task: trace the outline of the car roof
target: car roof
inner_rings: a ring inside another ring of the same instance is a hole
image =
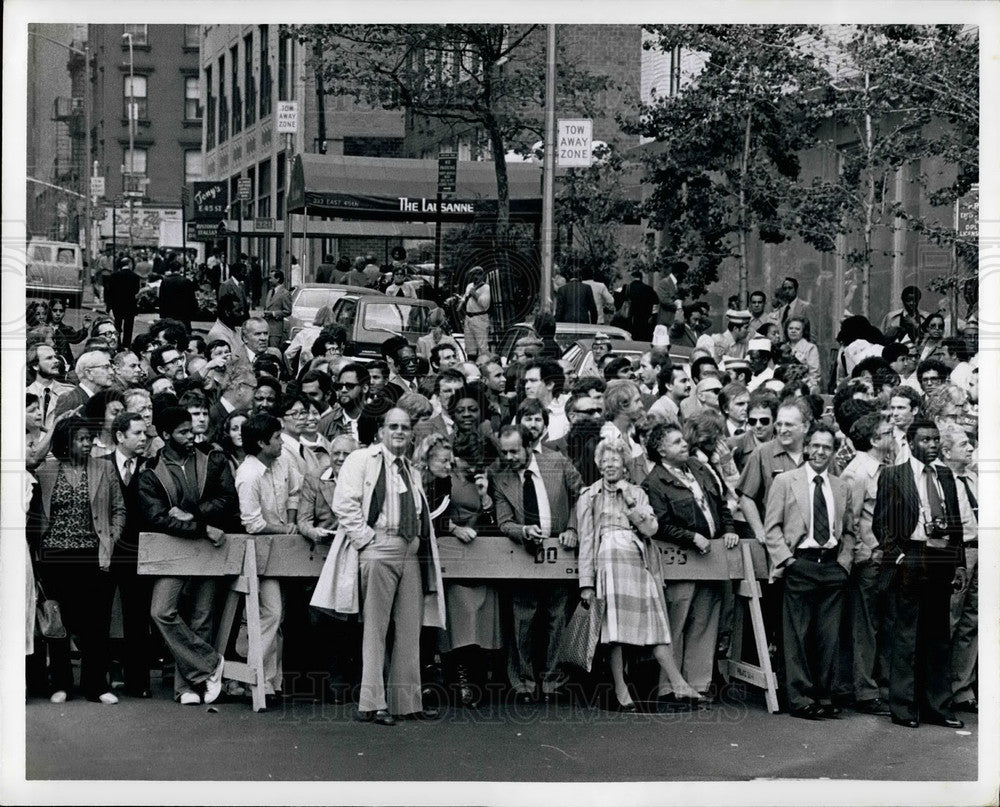
[[[584,334],[595,334],[602,332],[616,340],[623,339],[628,340],[631,336],[628,331],[619,327],[604,324],[556,322],[556,333],[578,332],[582,338],[588,338]],[[523,321],[513,326],[534,329],[533,323],[529,321]]]
[[[340,291],[345,293],[364,294],[383,294],[379,290],[359,286],[343,284],[304,283],[297,286],[293,293],[293,297],[297,295],[302,291],[326,290],[333,291]]]

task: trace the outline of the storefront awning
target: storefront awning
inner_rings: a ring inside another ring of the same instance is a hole
[[[495,218],[497,207],[496,177],[493,162],[458,162],[456,191],[443,199],[440,213],[437,209],[438,162],[433,159],[350,157],[304,153],[295,156],[286,210],[291,213],[307,213],[312,216],[327,216],[358,220],[427,222],[470,222],[474,220]],[[507,164],[511,220],[533,222],[541,220],[541,166],[529,163],[521,164]]]

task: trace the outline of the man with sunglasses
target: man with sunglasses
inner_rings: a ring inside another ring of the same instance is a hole
[[[362,446],[367,446],[374,441],[377,431],[377,416],[370,411],[366,404],[367,397],[370,387],[369,373],[364,365],[352,362],[342,367],[333,386],[341,414],[337,419],[333,421],[337,435],[344,434],[351,436]]]
[[[420,626],[444,627],[443,587],[430,520],[430,509],[421,484],[421,476],[405,458],[412,442],[412,426],[408,413],[395,407],[387,412],[380,430],[380,442],[352,452],[344,462],[335,487],[332,510],[344,535],[358,552],[360,600],[359,607],[363,623],[362,654],[362,679],[356,720],[384,726],[395,726],[397,716],[427,719],[438,718],[438,711],[422,707],[420,668]],[[386,677],[386,640],[391,622],[394,626],[393,644]]]
[[[774,423],[778,403],[776,395],[768,390],[760,390],[751,394],[747,407],[746,429],[744,434],[730,438],[730,443],[733,453],[733,458],[738,470],[742,472],[750,455],[759,447],[770,441],[774,435]]]

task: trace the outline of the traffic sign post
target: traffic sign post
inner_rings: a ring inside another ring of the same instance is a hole
[[[297,109],[298,105],[296,101],[278,101],[276,113],[276,132],[280,134],[286,133],[291,134],[298,132],[298,118]]]
[[[104,176],[92,176],[90,179],[90,191],[91,197],[96,198],[104,197],[106,191],[105,180]]]
[[[589,119],[560,119],[558,122],[556,159],[558,167],[591,167],[593,160],[593,121]]]

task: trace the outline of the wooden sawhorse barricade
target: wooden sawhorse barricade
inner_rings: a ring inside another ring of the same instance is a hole
[[[215,645],[220,654],[226,649],[241,597],[245,602],[249,650],[246,662],[226,661],[224,677],[250,686],[254,712],[265,708],[262,642],[260,637],[259,578],[318,578],[329,546],[314,546],[300,535],[260,535],[228,534],[225,546],[217,549],[207,541],[184,539],[157,533],[141,533],[138,570],[143,575],[172,576],[232,577]],[[665,544],[658,544],[665,581],[698,580],[739,580],[738,595],[747,605],[759,662],[757,666],[736,658],[724,662],[723,673],[764,690],[768,711],[778,711],[776,677],[771,667],[760,604],[760,580],[768,577],[765,547],[746,539],[735,549],[726,551],[721,540],[712,540],[712,550],[706,556]],[[576,553],[559,546],[557,539],[547,539],[533,557],[503,536],[482,536],[467,545],[448,535],[437,539],[443,577],[455,579],[576,581],[578,575]],[[741,603],[738,610],[730,647],[740,652],[745,618]]]

